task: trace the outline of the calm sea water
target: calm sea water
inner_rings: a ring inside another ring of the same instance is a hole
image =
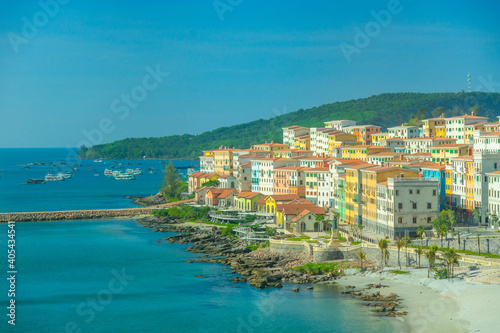
[[[4,278],[0,284],[1,315],[0,332],[66,332],[66,326],[86,332],[337,332],[385,332],[392,331],[388,321],[373,316],[353,300],[342,298],[334,287],[317,286],[311,291],[305,291],[305,286],[300,286],[301,293],[290,292],[292,285],[287,285],[282,289],[259,290],[240,283],[236,289],[228,279],[235,275],[221,265],[206,263],[185,263],[186,260],[201,257],[184,250],[186,246],[157,242],[170,234],[155,233],[133,221],[109,220],[105,221],[52,222],[40,223],[18,223],[16,236],[17,246],[17,280],[16,293],[17,309],[16,328],[7,325],[6,309],[8,284]],[[3,223],[0,227],[1,266],[2,272],[6,271],[7,226]],[[194,277],[200,274],[208,278]]]
[[[389,332],[392,328],[387,320],[375,317],[353,300],[342,298],[334,287],[317,286],[311,291],[291,292],[292,285],[287,285],[282,289],[259,290],[240,283],[237,288],[227,279],[235,276],[221,265],[205,263],[186,263],[185,261],[201,256],[185,251],[186,246],[158,241],[170,234],[155,233],[134,221],[103,220],[91,221],[16,223],[16,268],[18,272],[16,284],[16,328],[7,324],[8,283],[5,278],[7,270],[7,224],[0,225],[0,303],[0,332],[288,332]],[[122,198],[127,195],[149,195],[157,192],[163,174],[138,176],[136,181],[115,181],[103,176],[103,172],[113,161],[98,163],[91,161],[78,161],[83,164],[73,178],[66,181],[30,186],[21,184],[29,178],[43,178],[47,172],[56,172],[58,168],[45,166],[24,169],[20,166],[35,162],[53,162],[66,159],[66,149],[0,149],[0,212],[15,211],[35,211],[133,207],[132,201]],[[159,161],[138,161],[143,165],[127,166],[134,161],[121,161],[124,167],[165,168]],[[191,165],[192,162],[178,161],[175,165]],[[208,278],[196,278],[201,274]]]
[[[137,161],[107,160],[97,164],[92,160],[75,160],[72,162],[82,164],[74,174],[73,178],[60,182],[50,182],[40,185],[23,185],[27,179],[43,179],[48,172],[55,173],[71,169],[62,165],[55,167],[51,165],[41,166],[33,166],[28,169],[22,168],[29,163],[36,163],[43,162],[47,164],[66,160],[69,152],[65,149],[57,148],[53,149],[0,149],[0,203],[0,212],[41,211],[122,208],[137,207],[132,201],[123,198],[130,195],[137,196],[157,194],[163,177],[162,171],[165,167],[164,161],[143,160]],[[112,166],[121,167],[123,172],[128,168],[140,168],[144,170],[151,168],[159,170],[157,174],[146,173],[136,176],[136,180],[130,181],[116,181],[111,177],[104,177],[104,170]],[[174,166],[189,166],[198,162],[192,161],[174,161]],[[181,169],[180,173],[185,173],[187,169]],[[112,162],[122,163],[121,166]]]

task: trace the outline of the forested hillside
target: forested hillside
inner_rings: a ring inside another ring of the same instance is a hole
[[[216,148],[221,145],[229,147],[242,148],[247,148],[254,144],[267,141],[282,142],[282,127],[293,125],[300,125],[308,127],[322,127],[324,121],[339,119],[350,119],[355,120],[360,124],[372,124],[381,126],[385,129],[403,122],[418,123],[420,119],[432,117],[443,111],[449,116],[462,114],[474,110],[477,115],[486,116],[493,120],[500,114],[500,93],[465,93],[387,93],[360,99],[322,105],[305,110],[302,109],[266,120],[262,119],[243,124],[220,128],[197,135],[178,135],[155,138],[130,138],[88,148],[83,148],[79,151],[82,158],[141,159],[144,155],[149,158],[180,159],[196,159],[203,150]]]

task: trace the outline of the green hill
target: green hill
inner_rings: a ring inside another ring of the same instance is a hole
[[[322,127],[324,121],[339,119],[351,119],[356,121],[360,124],[371,124],[382,126],[384,130],[388,127],[397,125],[401,122],[416,121],[424,116],[427,118],[432,117],[431,111],[438,107],[444,107],[448,116],[462,114],[469,111],[472,106],[477,115],[486,116],[493,120],[500,114],[500,93],[465,93],[387,93],[360,99],[333,103],[288,113],[266,120],[262,119],[247,123],[227,127],[223,127],[196,135],[177,135],[158,138],[130,138],[92,147],[80,149],[81,158],[140,159],[144,156],[151,158],[174,159],[195,159],[200,156],[203,150],[216,148],[221,145],[229,147],[247,148],[254,144],[270,141],[282,142],[282,127],[293,125],[299,125],[309,127]],[[417,119],[413,116],[418,114]]]

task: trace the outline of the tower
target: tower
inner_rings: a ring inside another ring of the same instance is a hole
[[[467,76],[468,90],[469,94],[472,90],[471,85],[471,73],[469,72]]]

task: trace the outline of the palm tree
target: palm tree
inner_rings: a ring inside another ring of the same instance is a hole
[[[361,250],[360,251],[358,254],[358,256],[360,260],[361,266],[362,271],[363,269],[363,260],[367,261],[366,253]]]
[[[447,235],[448,229],[446,226],[447,225],[441,224],[437,229],[437,233],[441,240],[441,248],[443,248],[443,237]]]
[[[417,230],[416,232],[417,234],[420,238],[422,241],[424,234],[425,236],[425,227],[422,225],[420,225]]]
[[[412,244],[412,243],[411,239],[407,236],[402,239],[403,240],[403,244],[405,248],[406,256],[406,265],[408,268],[409,264],[408,247],[408,245]]]
[[[436,244],[434,244],[429,250],[425,252],[425,255],[428,261],[428,277],[429,277],[431,269],[434,267],[436,258],[436,254],[438,249]]]
[[[420,245],[415,251],[418,257],[418,266],[420,269],[420,260],[421,256],[423,253],[424,252],[422,246]]]
[[[454,268],[455,266],[459,266],[459,259],[461,259],[461,256],[457,253],[455,251],[451,257],[452,274],[452,278],[454,274]]]
[[[384,252],[387,251],[388,243],[389,242],[385,239],[380,239],[378,245],[378,246],[381,251],[381,267],[383,266],[384,260]]]
[[[400,259],[400,250],[404,245],[404,238],[401,238],[397,237],[396,240],[396,244],[398,251],[398,265],[401,270]]]
[[[481,254],[480,249],[480,235],[478,232],[477,236],[478,246],[478,252],[479,256]]]

